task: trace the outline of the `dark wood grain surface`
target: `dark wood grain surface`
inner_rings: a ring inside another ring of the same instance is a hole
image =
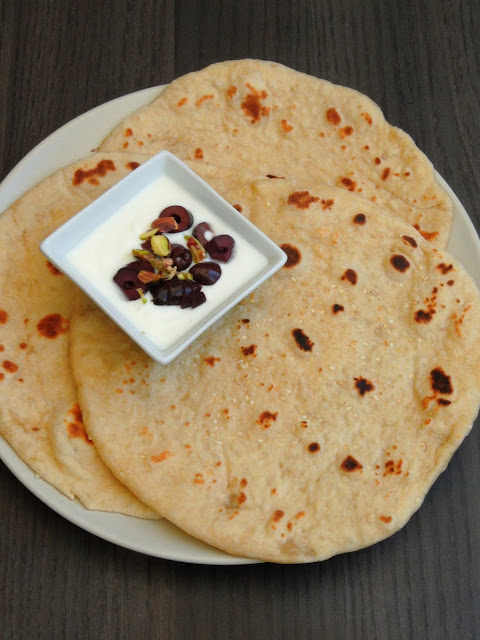
[[[0,180],[44,137],[75,116],[110,99],[149,86],[167,83],[177,76],[219,60],[242,57],[270,59],[362,91],[379,103],[389,121],[408,131],[453,188],[480,229],[480,78],[480,4],[472,0],[449,0],[406,2],[343,0],[279,1],[153,0],[54,1],[0,0]],[[480,431],[478,423],[407,526],[392,538],[362,551],[306,566],[261,565],[229,568],[188,565],[150,558],[109,544],[66,521],[39,501],[0,463],[0,637],[7,639],[242,638],[480,639]]]

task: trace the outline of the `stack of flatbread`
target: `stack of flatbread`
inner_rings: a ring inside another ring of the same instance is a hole
[[[377,106],[364,95],[267,61],[241,60],[220,63],[175,80],[151,103],[122,122],[91,157],[59,171],[26,194],[0,217],[3,262],[0,274],[0,433],[35,472],[86,507],[153,519],[164,516],[190,534],[232,554],[278,562],[310,562],[364,547],[393,534],[409,520],[472,426],[480,402],[480,295],[460,263],[445,251],[452,218],[452,202],[435,180],[433,167],[407,134],[388,124]],[[166,367],[154,362],[39,253],[39,244],[47,235],[149,157],[164,148],[174,153],[287,252],[286,266],[194,342],[182,355]]]

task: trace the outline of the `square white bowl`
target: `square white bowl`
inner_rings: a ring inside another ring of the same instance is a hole
[[[162,151],[137,168],[130,174],[55,231],[42,242],[40,249],[53,264],[69,277],[121,328],[153,359],[163,364],[169,363],[209,327],[286,263],[287,256],[275,243],[244,217],[186,165],[168,151]],[[206,221],[211,224],[214,235],[229,234],[235,239],[234,252],[228,264],[220,263],[223,275],[215,285],[202,287],[208,301],[194,309],[182,309],[178,306],[155,306],[149,298],[146,305],[140,300],[128,301],[112,279],[117,270],[134,260],[130,250],[140,247],[139,235],[150,228],[150,223],[169,205],[182,205],[192,213],[194,222],[191,228],[179,234],[166,234],[172,242],[184,244],[182,235],[190,235],[196,224]]]

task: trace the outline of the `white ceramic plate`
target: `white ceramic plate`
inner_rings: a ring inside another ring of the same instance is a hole
[[[226,565],[249,564],[257,561],[232,556],[209,546],[189,536],[165,520],[155,522],[114,514],[87,510],[78,502],[67,498],[52,486],[36,476],[4,440],[0,437],[0,457],[13,474],[35,495],[59,514],[86,530],[104,539],[133,550],[157,557],[193,563]],[[132,112],[151,101],[164,87],[153,87],[116,99],[83,114],[53,133],[36,147],[14,168],[0,185],[0,211],[4,210],[24,193],[40,181],[62,167],[91,153],[119,122]],[[480,243],[474,227],[463,206],[445,181],[437,174],[437,180],[452,198],[454,206],[453,226],[448,246],[449,251],[461,261],[480,288]]]

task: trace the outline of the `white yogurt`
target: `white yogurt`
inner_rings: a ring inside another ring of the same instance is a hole
[[[184,338],[185,334],[215,314],[238,294],[239,290],[253,281],[268,263],[268,258],[237,232],[226,222],[169,176],[163,175],[151,183],[118,209],[114,216],[94,229],[82,242],[69,252],[68,261],[94,284],[100,296],[112,306],[117,313],[129,318],[143,334],[148,336],[162,349],[167,349]],[[172,205],[181,205],[192,213],[194,221],[191,228],[181,233],[167,234],[171,242],[186,246],[185,235],[192,235],[193,228],[201,222],[209,223],[215,235],[230,234],[236,242],[229,263],[219,263],[223,272],[216,284],[202,287],[207,299],[205,303],[194,309],[182,309],[178,306],[155,306],[149,293],[146,297],[149,303],[145,304],[140,300],[128,301],[120,289],[113,281],[114,275],[120,268],[133,261],[132,249],[141,249],[139,235],[147,231],[163,209]]]

